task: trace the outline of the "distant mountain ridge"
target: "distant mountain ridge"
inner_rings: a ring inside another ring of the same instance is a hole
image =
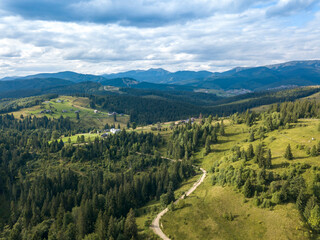
[[[106,78],[120,77],[130,77],[140,81],[165,84],[173,84],[187,86],[191,86],[195,88],[232,90],[233,89],[246,89],[254,91],[270,89],[288,86],[288,87],[297,86],[320,85],[320,60],[307,60],[305,61],[294,61],[277,64],[254,67],[237,67],[224,72],[215,72],[201,71],[197,72],[189,71],[180,71],[172,73],[162,69],[155,69],[131,71],[114,74],[106,74],[102,76]]]
[[[38,74],[21,77],[6,77],[0,80],[5,81],[15,80],[34,79],[54,78],[68,80],[76,83],[81,82],[90,81],[97,82],[105,80],[106,79],[100,76],[89,74],[83,74],[70,71],[63,71],[65,72],[51,73],[40,73]]]
[[[320,60],[311,60],[309,61],[294,61],[277,64],[255,67],[237,67],[225,72],[193,71],[184,71],[170,72],[161,68],[145,70],[135,70],[124,72],[109,74],[105,74],[100,76],[89,74],[82,74],[68,71],[55,73],[43,73],[22,77],[18,77],[19,80],[47,78],[56,78],[71,81],[76,83],[88,81],[97,82],[103,85],[109,85],[119,87],[141,88],[170,90],[170,85],[176,85],[172,88],[178,89],[180,85],[181,90],[186,89],[218,89],[226,90],[241,89],[247,89],[253,91],[270,89],[285,86],[297,86],[320,85]],[[12,80],[17,78],[13,77],[6,77],[1,80]]]

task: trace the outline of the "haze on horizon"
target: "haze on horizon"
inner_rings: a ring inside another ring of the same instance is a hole
[[[239,66],[259,66],[294,60],[307,60],[318,59],[320,55],[320,5],[318,0],[203,0],[195,1],[187,0],[182,4],[177,0],[139,0],[135,1],[115,0],[70,0],[65,3],[52,0],[1,0],[0,5],[0,77],[28,75],[43,72],[74,71],[84,73],[99,74],[125,71],[135,69],[163,68],[170,71],[193,70],[223,71]]]

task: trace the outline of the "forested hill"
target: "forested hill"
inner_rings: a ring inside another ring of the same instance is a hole
[[[161,136],[150,133],[122,132],[104,139],[85,140],[87,144],[75,144],[67,143],[57,139],[60,135],[69,136],[71,132],[76,131],[68,118],[50,119],[46,118],[26,117],[22,119],[16,119],[11,115],[0,115],[0,122],[0,214],[0,239],[85,239],[132,239],[137,237],[137,228],[133,209],[137,209],[151,200],[167,199],[166,205],[174,199],[173,190],[179,187],[181,182],[194,175],[194,169],[189,162],[172,162],[161,158],[158,151],[165,143]]]
[[[194,96],[187,94],[175,94],[171,95],[167,93],[152,91],[146,91],[126,89],[129,95],[95,95],[90,96],[92,106],[112,111],[123,112],[130,115],[130,121],[142,124],[147,124],[165,121],[170,121],[182,119],[186,119],[193,116],[196,117],[201,113],[205,116],[212,115],[226,116],[238,112],[242,112],[254,107],[269,104],[287,101],[291,101],[311,95],[320,91],[320,88],[307,87],[281,91],[271,91],[242,95],[231,98],[222,99],[217,97],[204,94],[195,94]]]

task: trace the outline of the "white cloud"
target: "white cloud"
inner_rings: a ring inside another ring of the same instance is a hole
[[[202,70],[221,71],[237,66],[249,66],[262,65],[292,60],[315,59],[320,56],[320,13],[314,13],[314,17],[303,26],[292,24],[288,28],[288,18],[275,16],[271,18],[266,17],[266,12],[271,10],[269,5],[258,6],[252,7],[255,1],[233,1],[229,0],[220,2],[215,8],[219,10],[214,14],[201,18],[191,18],[185,22],[178,21],[155,27],[126,26],[115,23],[106,24],[35,20],[27,20],[19,16],[3,15],[0,19],[0,77],[11,75],[24,75],[39,72],[53,72],[67,70],[97,74],[135,69],[145,69],[153,67],[162,67],[172,71],[185,69],[190,70]],[[178,8],[177,2],[173,1],[172,6],[162,14],[173,14]],[[212,6],[211,2],[203,0],[196,4],[208,4],[208,9]],[[191,9],[193,5],[191,1],[186,1],[186,9]],[[147,4],[147,1],[137,1],[138,9],[140,4]],[[286,5],[280,1],[275,7]],[[161,3],[151,6],[161,8]],[[232,8],[227,10],[226,6]],[[136,11],[147,11],[142,9]]]

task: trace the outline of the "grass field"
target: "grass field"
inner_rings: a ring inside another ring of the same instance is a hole
[[[70,137],[71,143],[77,143],[77,138],[82,136],[83,135],[85,139],[85,142],[88,142],[89,138],[92,142],[97,136],[99,139],[101,134],[93,133],[89,134],[91,133],[87,133],[83,134],[78,134],[68,137],[61,137],[60,140],[61,138],[63,142],[68,143]]]
[[[185,200],[184,207],[178,209],[165,215],[162,219],[163,228],[165,233],[172,239],[308,239],[309,233],[298,212],[294,204],[277,205],[270,209],[261,208],[254,206],[251,199],[245,200],[242,194],[236,189],[229,187],[212,186],[211,181],[212,174],[209,173],[204,183],[189,197]],[[316,145],[320,139],[320,135],[317,129],[320,120],[314,119],[300,119],[297,124],[292,124],[290,129],[286,129],[276,130],[266,134],[264,139],[258,139],[251,143],[255,147],[258,143],[263,143],[266,148],[270,148],[272,152],[272,171],[279,174],[286,170],[286,166],[295,163],[306,163],[312,166],[320,166],[320,157],[309,157],[306,152],[306,148]],[[243,124],[233,124],[229,121],[224,121],[226,128],[226,136],[219,136],[219,143],[211,146],[212,152],[205,157],[203,150],[195,154],[194,158],[207,170],[210,170],[214,162],[226,159],[231,153],[230,149],[234,146],[237,145],[246,150],[250,143],[248,141],[250,128]],[[291,144],[294,159],[290,161],[285,159],[283,155],[288,144]],[[307,183],[313,176],[311,167],[305,172],[304,177]],[[227,162],[221,164],[231,164],[235,167],[241,167],[242,161],[238,161],[233,163]],[[255,169],[259,169],[257,165],[251,160],[245,164]],[[233,221],[229,221],[225,217],[229,212],[235,217]],[[252,128],[259,128],[259,123]]]
[[[244,197],[240,194],[227,187],[212,186],[210,182],[210,177],[208,177],[204,184],[197,189],[191,196],[184,200],[184,207],[178,209],[167,213],[162,220],[164,231],[171,239],[222,239],[220,240],[246,239],[305,239],[305,232],[308,231],[304,228],[298,212],[292,204],[278,207],[272,210],[258,208],[253,206],[250,202],[245,202]],[[228,220],[224,217],[227,213],[231,213],[234,217],[233,221]]]
[[[156,201],[154,200],[150,202],[145,206],[137,210],[137,211],[139,215],[136,219],[137,225],[138,225],[138,229],[139,239],[158,239],[153,233],[151,229],[149,227],[153,219],[163,208],[163,206],[161,206],[160,201]],[[200,176],[200,172],[198,172],[198,174],[184,182],[183,183],[180,187],[180,188],[175,191],[175,197],[178,198],[184,193],[198,180]]]
[[[94,109],[90,108],[89,103],[89,99],[81,97],[61,96],[59,98],[53,99],[50,101],[43,102],[41,105],[33,106],[35,107],[21,109],[20,111],[12,112],[16,118],[20,118],[21,115],[26,116],[32,115],[39,117],[46,116],[49,118],[59,118],[60,116],[72,118],[74,121],[78,121],[85,126],[91,127],[93,126],[99,129],[103,129],[106,123],[116,125],[120,124],[121,128],[125,128],[130,116],[126,115],[121,116],[118,114],[115,122],[113,116],[109,116],[107,111],[99,111],[98,113],[94,113]],[[77,117],[76,111],[79,111],[79,120],[76,119]],[[50,113],[46,113],[46,110],[50,110]]]

